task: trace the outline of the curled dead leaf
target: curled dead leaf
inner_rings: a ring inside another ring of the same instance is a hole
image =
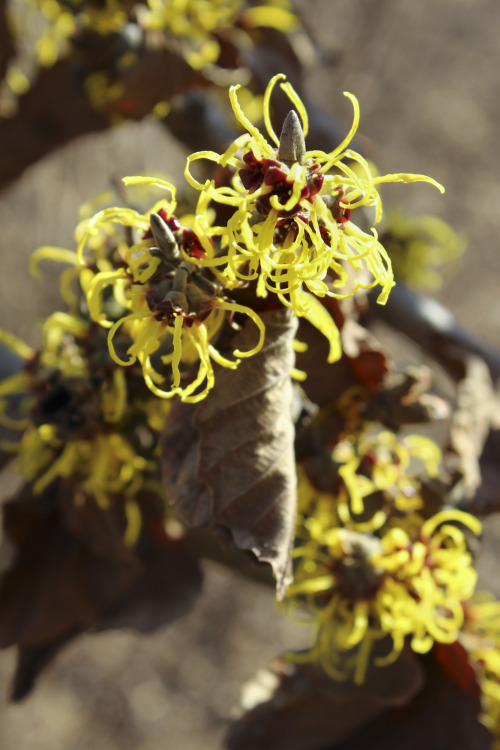
[[[378,421],[393,430],[397,430],[404,425],[416,424],[445,419],[449,416],[449,408],[446,402],[438,396],[428,393],[432,380],[430,370],[424,366],[406,368],[404,373],[387,386],[371,395],[363,412],[363,416],[370,421]]]
[[[261,670],[243,689],[242,708],[248,712],[231,726],[227,739],[227,750],[259,750],[264,747],[276,750],[321,750],[334,747],[390,707],[405,705],[423,686],[423,672],[415,655],[408,648],[397,662],[385,668],[370,667],[364,685],[359,686],[347,681],[336,681],[329,677],[320,666],[309,664],[294,665],[278,660],[266,670]]]
[[[474,673],[467,660],[467,656],[462,646],[455,644],[441,644],[430,653],[419,657],[419,661],[424,670],[425,676],[424,687],[402,708],[390,708],[346,741],[328,748],[328,750],[413,750],[470,750],[492,750],[492,735],[480,721],[479,689]]]
[[[467,360],[465,377],[458,383],[456,404],[450,428],[448,457],[455,465],[456,470],[460,477],[454,492],[470,501],[481,484],[481,469],[479,461],[492,426],[497,418],[499,411],[499,399],[493,388],[489,370],[485,362],[477,357],[471,357]]]
[[[406,648],[399,659],[390,666],[369,668],[364,685],[357,686],[347,681],[337,682],[328,677],[319,667],[312,665],[291,666],[280,662],[261,674],[245,688],[243,705],[248,712],[230,727],[226,745],[227,750],[260,750],[265,747],[275,750],[403,750],[491,750],[492,735],[479,720],[480,710],[479,689],[474,671],[468,661],[466,652],[458,643],[441,645],[425,656],[418,656]]]
[[[239,549],[252,552],[259,561],[270,564],[276,577],[278,598],[282,596],[291,577],[290,551],[293,540],[296,500],[296,479],[290,371],[294,363],[292,343],[297,324],[289,310],[281,309],[262,313],[266,334],[264,346],[258,354],[242,361],[236,370],[218,367],[215,374],[215,386],[205,400],[195,407],[179,404],[172,409],[163,440],[163,457],[164,475],[170,497],[188,526],[209,526],[226,537]],[[234,347],[244,351],[254,346],[255,327],[250,323],[233,340]]]
[[[126,627],[148,632],[171,622],[189,612],[201,589],[202,574],[198,563],[179,540],[170,539],[165,532],[162,519],[162,504],[156,495],[144,492],[135,499],[141,508],[142,528],[136,545],[132,548],[126,545],[124,538],[125,523],[122,505],[118,501],[106,510],[100,508],[92,497],[80,490],[72,491],[69,484],[58,480],[39,495],[28,484],[4,506],[4,540],[14,551],[0,578],[0,647],[18,646],[18,660],[12,695],[14,700],[20,700],[29,693],[40,671],[69,640],[88,629],[97,630]]]

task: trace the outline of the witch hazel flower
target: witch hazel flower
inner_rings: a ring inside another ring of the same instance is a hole
[[[140,364],[146,385],[157,397],[168,398],[177,395],[185,402],[201,401],[213,387],[215,380],[213,363],[235,370],[243,357],[251,356],[263,347],[265,328],[256,312],[229,299],[215,276],[209,279],[205,269],[195,262],[213,255],[212,231],[206,216],[201,231],[186,225],[176,217],[175,187],[169,183],[155,178],[132,177],[123,179],[126,184],[153,185],[170,191],[170,199],[159,201],[146,216],[128,208],[111,208],[100,211],[80,226],[77,260],[81,267],[80,281],[92,320],[109,329],[108,344],[110,354],[115,363],[125,366]],[[259,333],[256,345],[248,351],[233,350],[231,359],[222,355],[214,344],[227,318],[236,313],[247,315],[255,324]],[[198,365],[198,372],[186,383],[187,372],[194,365]],[[119,229],[128,229],[129,241],[125,240]],[[142,235],[136,242],[134,233]],[[198,225],[202,221],[198,213]]]
[[[293,661],[317,662],[335,679],[351,678],[358,684],[363,683],[368,665],[384,666],[396,660],[407,641],[415,653],[428,653],[435,643],[454,643],[464,623],[464,605],[473,595],[477,577],[466,533],[481,534],[481,524],[473,515],[453,509],[441,511],[427,519],[423,518],[408,531],[395,527],[382,529],[378,535],[362,533],[335,524],[328,526],[324,505],[319,515],[299,520],[298,538],[301,542],[293,554],[297,561],[293,582],[287,590],[286,606],[293,619],[315,628],[311,649],[303,653],[289,655]],[[378,640],[388,644],[384,653],[375,656],[374,645]]]
[[[233,214],[221,232],[221,252],[215,258],[199,260],[200,264],[220,269],[230,289],[244,282],[255,282],[258,296],[264,297],[270,292],[277,295],[282,304],[293,308],[296,314],[307,318],[327,335],[331,342],[330,362],[341,354],[333,323],[317,322],[319,305],[312,298],[327,296],[344,299],[358,290],[381,286],[378,302],[385,303],[394,282],[390,258],[379,241],[375,226],[382,218],[382,203],[378,188],[382,183],[427,181],[444,193],[443,187],[429,176],[405,173],[374,175],[367,161],[349,146],[359,125],[359,104],[352,94],[346,93],[354,108],[353,124],[344,140],[330,153],[306,150],[305,141],[308,131],[307,111],[289,82],[279,83],[294,107],[285,120],[280,137],[273,131],[270,115],[270,99],[276,84],[286,78],[282,73],[272,78],[266,90],[263,103],[264,122],[271,144],[245,115],[238,101],[238,86],[231,87],[229,94],[235,116],[247,132],[238,138],[221,155],[211,151],[200,151],[188,157],[185,173],[188,182],[215,203],[232,207]],[[199,160],[207,160],[234,170],[231,186],[217,186],[213,179],[201,183],[192,175],[192,165]],[[374,208],[373,226],[368,234],[355,223],[355,210],[363,207]]]

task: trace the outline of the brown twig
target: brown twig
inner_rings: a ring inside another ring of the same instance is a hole
[[[26,168],[79,136],[105,130],[112,125],[116,117],[139,120],[151,112],[157,102],[173,97],[178,93],[200,84],[201,75],[190,68],[177,53],[165,47],[139,50],[137,64],[123,71],[113,70],[113,49],[102,59],[102,50],[91,49],[89,56],[82,53],[81,44],[79,50],[71,57],[59,61],[49,69],[41,70],[31,89],[19,99],[18,111],[13,118],[0,119],[0,190],[5,189],[21,175]],[[86,93],[85,83],[90,75],[97,72],[105,72],[113,84],[123,84],[124,92],[120,98],[107,104],[99,110],[93,107]]]
[[[20,176],[24,170],[37,161],[78,136],[104,130],[110,125],[109,116],[93,110],[68,61],[60,61],[51,68],[42,71],[35,84],[19,101],[19,108],[17,114],[11,118],[0,120],[0,190],[6,188]]]
[[[461,326],[449,310],[433,299],[417,295],[403,284],[399,282],[391,292],[386,306],[375,304],[375,298],[370,308],[371,314],[405,335],[430,354],[456,380],[462,379],[465,372],[465,362],[472,354],[480,357],[488,366],[492,379],[496,382],[500,377],[500,352],[479,336]]]

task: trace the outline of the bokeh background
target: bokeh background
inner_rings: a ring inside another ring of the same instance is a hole
[[[461,263],[436,296],[453,311],[460,322],[495,345],[500,339],[500,263],[497,246],[500,229],[500,150],[498,146],[500,106],[500,2],[494,0],[309,0],[298,4],[319,47],[339,54],[337,64],[312,68],[307,75],[312,97],[347,130],[352,111],[341,91],[353,91],[360,101],[363,142],[382,173],[405,171],[430,174],[446,186],[444,197],[427,185],[389,186],[383,190],[386,207],[400,205],[415,213],[435,213],[468,237],[468,249]],[[300,644],[305,636],[277,610],[270,590],[241,579],[214,564],[207,564],[205,591],[195,610],[185,619],[152,636],[140,637],[123,632],[87,636],[70,645],[44,674],[34,694],[18,707],[7,704],[7,692],[14,661],[12,652],[0,653],[0,748],[22,750],[157,750],[161,749],[210,750],[220,748],[227,720],[237,703],[240,685],[282,650]],[[13,188],[0,196],[0,325],[36,345],[42,318],[57,307],[56,269],[34,282],[26,269],[31,251],[46,243],[71,248],[79,204],[107,188],[112,177],[153,172],[180,174],[184,152],[155,121],[145,121],[76,142],[28,170]],[[480,563],[488,587],[499,594],[497,552],[500,526],[493,518],[488,522],[487,541]]]

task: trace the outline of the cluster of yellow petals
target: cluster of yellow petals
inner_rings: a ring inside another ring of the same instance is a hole
[[[314,626],[314,640],[310,650],[291,659],[318,662],[336,679],[352,678],[358,683],[362,683],[369,661],[380,667],[398,658],[407,639],[415,652],[427,653],[435,642],[450,643],[456,641],[464,624],[464,605],[473,595],[477,576],[467,542],[466,531],[480,535],[481,523],[470,514],[456,510],[443,510],[427,519],[418,510],[418,481],[409,473],[409,460],[417,455],[432,472],[439,454],[437,445],[434,452],[429,445],[411,445],[413,436],[409,436],[407,446],[399,449],[403,467],[384,460],[382,449],[377,468],[372,472],[370,491],[375,492],[377,487],[394,495],[394,516],[384,514],[375,523],[369,517],[359,524],[353,519],[352,507],[365,499],[364,488],[350,481],[356,476],[361,481],[366,478],[355,474],[354,464],[349,469],[350,478],[339,493],[317,492],[312,486],[303,471],[299,470],[298,483],[299,514],[297,528],[297,546],[293,554],[296,561],[294,580],[287,591],[285,605],[294,620]],[[352,488],[357,499],[349,498],[351,513],[345,513],[345,494]],[[382,432],[381,443],[390,447],[391,454],[399,448]],[[346,455],[346,462],[339,472],[345,482],[343,469],[354,461]],[[413,485],[417,493],[410,493],[405,507],[406,490]],[[380,642],[374,653],[374,643]]]
[[[336,200],[341,209],[373,208],[373,225],[382,218],[382,204],[378,188],[383,183],[424,181],[444,190],[436,181],[423,175],[398,173],[379,176],[373,174],[367,161],[358,153],[348,147],[359,125],[359,105],[353,94],[346,94],[354,108],[353,125],[345,138],[333,152],[307,151],[303,160],[289,165],[280,162],[288,189],[285,203],[273,191],[273,185],[264,181],[253,189],[245,189],[239,173],[248,168],[244,156],[251,153],[256,161],[277,160],[280,141],[272,127],[270,117],[270,101],[274,86],[286,76],[278,74],[270,81],[264,97],[263,117],[272,145],[245,115],[238,101],[237,86],[230,87],[230,99],[234,114],[247,132],[235,140],[222,155],[211,151],[200,151],[188,157],[185,173],[188,183],[217,203],[230,206],[234,211],[222,236],[223,251],[209,265],[220,268],[230,288],[243,281],[256,281],[258,295],[264,296],[269,292],[276,293],[284,305],[291,306],[298,315],[307,314],[310,298],[305,296],[304,286],[315,296],[330,296],[341,299],[351,295],[359,288],[382,287],[378,302],[385,302],[394,283],[390,259],[380,243],[374,226],[368,234],[350,220],[339,221],[330,204]],[[198,181],[193,174],[192,165],[199,160],[207,160],[235,171],[231,186],[217,187],[214,180]],[[300,116],[305,137],[308,131],[307,113],[298,95],[288,82],[281,82],[281,86]],[[276,235],[280,220],[292,217],[295,229],[283,240]],[[268,215],[256,216],[256,207],[262,199],[268,201]],[[312,174],[321,179],[322,185],[318,192],[308,190]]]
[[[339,491],[336,502],[337,512],[342,523],[359,531],[374,531],[382,527],[387,521],[387,512],[384,508],[377,509],[367,521],[360,520],[365,511],[365,499],[377,493],[384,493],[390,512],[399,511],[405,514],[422,509],[423,505],[420,489],[419,475],[424,468],[424,474],[429,477],[436,477],[442,457],[440,448],[434,441],[421,435],[411,434],[401,438],[388,429],[375,433],[363,433],[355,440],[346,439],[337,445],[333,452],[333,459],[341,464],[339,474],[344,483]],[[370,472],[360,471],[365,461],[370,461]]]
[[[158,397],[167,398],[179,395],[181,400],[194,403],[203,399],[215,384],[213,363],[235,370],[243,357],[251,356],[260,350],[264,341],[265,328],[259,316],[249,308],[231,301],[219,293],[205,302],[208,307],[199,309],[201,316],[190,319],[180,311],[172,310],[172,319],[163,319],[148,302],[148,286],[162,262],[149,251],[155,240],[143,239],[129,246],[119,231],[126,226],[143,235],[150,227],[149,214],[141,214],[130,208],[108,208],[83,221],[77,229],[78,245],[75,260],[80,269],[80,282],[87,301],[91,318],[102,326],[109,329],[108,342],[111,357],[118,365],[129,366],[139,361],[147,387]],[[242,313],[254,321],[259,333],[257,344],[248,351],[234,350],[232,359],[222,356],[213,343],[227,317],[227,313]],[[172,217],[176,208],[175,187],[168,182],[155,178],[130,177],[123,180],[127,184],[159,187],[170,192],[170,197],[157,202],[150,212],[163,210]],[[209,238],[220,231],[209,226],[205,204],[203,213],[198,211],[193,226],[207,259],[213,257],[214,250]],[[131,341],[126,351],[127,359],[121,358],[116,352],[114,341],[119,330],[127,335]],[[186,367],[198,362],[198,374],[187,385],[182,383],[182,366]],[[122,312],[117,319],[110,318],[110,302],[103,297],[108,291],[112,292],[115,303]],[[57,258],[58,251],[45,248],[42,255]],[[189,264],[193,259],[181,248],[182,260]],[[172,372],[172,383],[164,386],[167,372]],[[152,360],[156,354],[159,362]],[[115,253],[121,259],[117,263]]]
[[[138,454],[136,450],[118,430],[110,430],[97,434],[91,439],[62,440],[56,436],[57,427],[49,424],[25,430],[19,448],[16,468],[23,477],[32,482],[35,493],[41,492],[58,478],[79,478],[81,488],[91,493],[103,509],[109,507],[110,497],[114,495],[133,498],[141,487],[147,470],[156,470],[156,462],[149,462]]]
[[[34,46],[39,64],[45,67],[51,66],[61,57],[65,56],[69,50],[69,39],[79,29],[90,29],[102,35],[114,33],[123,28],[128,19],[127,4],[118,0],[107,0],[97,3],[86,0],[71,0],[64,2],[57,0],[20,0],[10,11],[10,21],[16,35],[23,44],[23,36],[30,35],[30,27],[39,28],[41,23],[42,31]]]
[[[128,185],[156,187],[169,192],[145,214],[131,208],[106,207],[81,222],[76,231],[77,253],[59,248],[40,248],[31,262],[34,271],[40,259],[48,257],[70,263],[61,280],[61,292],[72,310],[79,303],[73,286],[77,275],[92,320],[109,329],[108,342],[111,358],[121,366],[140,364],[146,384],[154,394],[165,399],[179,394],[183,401],[196,402],[204,398],[214,385],[214,363],[234,370],[242,357],[252,356],[263,346],[265,327],[255,310],[238,304],[231,298],[232,291],[254,282],[257,297],[275,293],[281,303],[316,326],[329,339],[329,363],[341,357],[340,336],[334,321],[319,299],[325,295],[341,299],[380,283],[379,301],[384,303],[394,283],[390,259],[378,239],[375,228],[367,235],[350,220],[348,212],[363,207],[372,207],[376,224],[383,214],[378,187],[381,183],[425,181],[442,188],[430,178],[410,174],[374,175],[364,157],[348,148],[359,124],[359,108],[355,97],[348,94],[354,108],[354,123],[342,143],[331,153],[312,151],[293,163],[279,161],[276,150],[242,112],[235,86],[229,90],[234,115],[247,130],[222,155],[203,150],[188,157],[185,172],[188,182],[201,192],[194,215],[181,218],[195,235],[199,250],[193,254],[181,247],[176,256],[191,282],[197,272],[214,282],[214,294],[198,295],[198,301],[180,308],[171,302],[178,290],[174,286],[175,280],[159,255],[151,252],[150,214],[162,211],[173,218],[176,207],[175,186],[158,178],[130,177],[123,181]],[[228,359],[214,345],[226,319],[236,312],[248,316],[259,330],[258,343],[248,351],[234,351]],[[263,101],[264,122],[272,142],[281,146],[270,121],[270,99],[278,81],[301,117],[304,135],[308,129],[307,114],[299,96],[280,73],[269,82]],[[249,164],[248,155],[256,164],[272,162],[286,195],[274,193],[272,180],[251,190],[244,187],[241,176]],[[199,183],[192,174],[192,164],[203,159],[235,170],[232,186],[216,187],[214,179]],[[231,207],[232,213],[226,224],[214,224],[212,202]],[[187,369],[198,362],[198,371],[186,385]],[[124,357],[114,342],[129,337]],[[151,294],[151,286],[165,291],[161,299]],[[264,201],[264,214],[255,208],[258,201]]]
[[[435,291],[441,287],[443,272],[450,269],[463,253],[466,245],[465,237],[453,230],[451,226],[438,217],[427,215],[411,217],[400,211],[389,211],[385,221],[384,242],[391,258],[396,277],[418,291]]]
[[[217,61],[220,51],[217,33],[225,29],[232,29],[238,17],[248,30],[258,26],[269,26],[285,32],[297,28],[298,22],[287,0],[265,0],[259,5],[247,7],[245,0],[137,0],[107,0],[96,2],[89,0],[18,0],[8,5],[9,23],[15,34],[21,52],[35,49],[38,64],[47,68],[69,53],[71,37],[79,30],[89,30],[104,35],[120,32],[130,20],[137,22],[142,28],[166,32],[180,41],[185,59],[195,70]],[[29,79],[23,69],[24,62],[10,66],[7,77],[9,85],[16,94],[22,94],[29,86]],[[106,81],[104,90],[99,93],[98,77],[92,76],[89,92],[93,99],[113,96]],[[248,45],[247,37],[241,28],[239,33],[244,35]]]
[[[23,433],[19,443],[7,446],[16,454],[14,468],[26,480],[31,482],[35,493],[41,493],[58,479],[68,479],[94,498],[102,510],[108,509],[116,497],[123,503],[128,522],[125,534],[125,543],[132,545],[136,542],[140,528],[140,515],[134,498],[139,491],[154,483],[155,490],[161,486],[150,478],[158,471],[157,461],[148,460],[138,455],[136,448],[121,434],[120,428],[104,430],[87,439],[63,440],[57,436],[55,427],[49,423],[38,426],[30,425]]]
[[[341,357],[340,337],[335,323],[318,298],[326,295],[342,299],[355,293],[356,289],[382,285],[379,301],[385,301],[394,282],[389,258],[377,238],[376,229],[367,235],[349,219],[349,211],[366,206],[374,209],[374,224],[380,220],[383,208],[377,186],[385,182],[424,180],[440,187],[430,178],[412,174],[373,175],[365,158],[348,148],[359,124],[359,108],[355,97],[349,94],[355,113],[353,124],[345,139],[333,152],[306,151],[304,159],[288,165],[276,159],[277,151],[248,119],[239,104],[236,85],[229,90],[234,114],[248,132],[236,139],[222,155],[203,150],[188,157],[185,172],[188,182],[201,192],[194,216],[181,217],[197,238],[200,251],[192,255],[180,247],[180,258],[189,274],[200,273],[215,281],[218,291],[183,312],[174,306],[169,314],[164,311],[171,297],[167,288],[163,309],[151,299],[151,284],[166,271],[159,256],[149,253],[154,241],[145,238],[150,228],[150,212],[142,214],[131,208],[104,208],[85,220],[77,227],[77,254],[58,248],[42,248],[31,262],[34,269],[41,258],[50,257],[73,264],[62,276],[61,291],[68,303],[74,298],[73,285],[76,272],[92,319],[109,330],[108,340],[110,355],[118,365],[140,364],[146,384],[154,394],[166,399],[178,394],[185,401],[196,402],[204,398],[214,385],[214,364],[234,369],[241,358],[254,355],[263,345],[265,330],[258,313],[231,300],[231,292],[254,281],[257,297],[275,293],[281,303],[316,326],[329,339],[329,363]],[[229,313],[244,313],[258,327],[259,341],[250,351],[234,351],[230,358],[222,356],[214,344]],[[273,185],[264,181],[254,190],[245,189],[240,176],[248,164],[247,154],[253,159],[272,162],[285,177],[285,198],[273,193]],[[278,81],[300,115],[305,135],[308,129],[307,113],[297,94],[281,73],[270,81],[263,100],[264,121],[271,139],[278,147],[280,143],[270,123],[270,99]],[[199,183],[192,174],[193,162],[207,160],[235,170],[232,186],[216,187],[214,179]],[[157,178],[135,177],[124,180],[127,185],[153,186],[166,190],[170,194],[153,205],[151,213],[163,210],[172,217],[176,208],[175,187]],[[231,207],[232,214],[226,224],[214,224],[212,202]],[[125,357],[116,348],[117,335],[130,338]],[[198,372],[189,384],[184,379],[188,366],[198,362]],[[258,200],[266,201],[267,215],[256,215],[255,207]],[[276,231],[287,234],[278,241]],[[282,229],[288,220],[293,228]]]
[[[491,750],[499,750],[500,746],[500,602],[491,594],[484,592],[478,592],[467,604],[465,611],[465,620],[461,640],[475,664],[479,679],[482,695],[483,721],[490,729],[494,737],[494,743]]]
[[[250,40],[241,27],[237,31],[234,27],[238,20],[247,30],[256,27],[272,27],[285,32],[297,29],[298,23],[288,0],[264,0],[249,8],[244,0],[161,0],[147,0],[138,15],[141,23],[145,28],[166,31],[182,43],[184,57],[193,68],[197,69],[217,61],[221,50],[216,35],[225,30],[230,30],[232,34],[238,34],[241,46],[246,46]]]
[[[56,312],[45,321],[42,331],[42,346],[38,354],[11,335],[0,330],[0,340],[29,362],[36,362],[36,369],[31,365],[0,383],[0,424],[20,433],[18,440],[2,441],[0,448],[15,455],[14,466],[17,472],[32,484],[35,493],[41,493],[57,479],[68,479],[93,496],[102,509],[108,508],[114,497],[119,497],[124,506],[128,522],[124,541],[133,544],[136,540],[140,525],[140,515],[134,499],[138,491],[153,482],[156,486],[158,467],[157,459],[142,457],[124,434],[123,425],[131,408],[143,412],[145,422],[155,434],[160,431],[166,418],[168,405],[151,398],[155,405],[135,400],[130,405],[125,376],[122,368],[115,368],[106,382],[98,390],[99,412],[94,430],[84,437],[76,432],[74,439],[68,434],[60,435],[57,423],[34,424],[30,414],[41,386],[38,373],[57,373],[67,385],[78,380],[88,382],[91,374],[86,354],[81,347],[82,338],[94,335],[89,329],[91,324],[71,314]],[[9,412],[8,403],[14,396],[20,400],[14,418]]]

